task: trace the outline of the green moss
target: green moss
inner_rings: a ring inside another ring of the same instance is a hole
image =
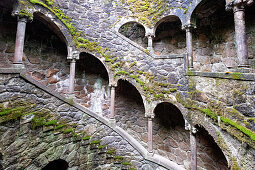
[[[57,120],[53,120],[45,122],[45,124],[43,125],[48,126],[55,126],[57,124]]]
[[[30,12],[25,10],[20,10],[18,14],[20,15],[18,16],[26,17],[30,19],[33,19],[33,13]]]
[[[102,149],[106,147],[105,145],[100,145],[99,144],[98,149]]]
[[[66,100],[70,105],[74,105],[75,104],[74,99],[70,98],[66,99]]]
[[[255,133],[243,126],[229,119],[224,117],[220,117],[220,120],[225,123],[229,124],[236,128],[245,134],[250,137],[251,140],[255,141]]]
[[[68,128],[64,130],[63,129],[63,133],[67,134],[73,132],[74,132],[74,128]]]
[[[235,79],[241,79],[242,77],[242,73],[238,72],[233,72],[232,74],[232,78]]]
[[[187,75],[190,76],[194,76],[195,75],[194,72],[188,69],[187,71]]]
[[[34,129],[38,127],[43,126],[46,120],[45,121],[45,117],[42,117],[38,118],[33,118],[32,121],[32,129]]]
[[[123,156],[114,156],[114,159],[121,160],[125,159],[124,158]]]
[[[67,126],[68,125],[62,124],[58,124],[57,126],[56,124],[55,130],[58,130],[63,128]]]
[[[116,153],[116,150],[114,149],[109,149],[111,150],[107,150],[106,153],[107,154],[112,155]]]
[[[171,92],[176,92],[177,90],[177,88],[172,88],[168,90]]]
[[[131,165],[131,163],[129,162],[122,162],[122,165]]]
[[[100,144],[101,140],[94,140],[96,141],[91,141],[91,144]]]
[[[83,140],[90,140],[91,136],[86,136],[81,139]]]

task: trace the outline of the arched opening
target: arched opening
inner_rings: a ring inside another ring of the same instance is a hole
[[[77,102],[81,103],[84,106],[89,108],[93,111],[100,114],[109,114],[109,104],[110,90],[108,84],[109,86],[109,78],[108,73],[103,63],[98,59],[92,55],[84,52],[80,54],[80,58],[77,62],[76,68],[75,85],[75,95],[77,99]]]
[[[153,43],[153,48],[154,50],[156,55],[160,55],[177,54],[185,54],[186,52],[186,36],[185,31],[181,30],[182,24],[180,20],[177,16],[167,16],[159,21],[156,25],[155,36]]]
[[[213,169],[228,170],[228,164],[226,159],[224,155],[219,147],[216,143],[213,138],[203,127],[199,126],[194,126],[197,128],[198,132],[196,133],[197,149],[197,164],[198,168],[205,169]]]
[[[43,170],[67,170],[69,166],[68,165],[68,164],[65,160],[59,159],[52,161],[47,164],[44,168],[41,169]]]
[[[27,74],[31,76],[36,80],[42,83],[48,87],[59,92],[64,94],[68,92],[69,64],[67,60],[67,48],[65,40],[63,36],[60,32],[56,25],[50,21],[46,20],[44,15],[40,13],[34,13],[33,22],[29,22],[27,23],[25,40],[23,61],[27,70]]]
[[[145,32],[146,32],[144,27],[140,24],[135,22],[130,22],[125,24],[120,27],[119,32],[120,33],[131,40],[144,47],[145,48],[147,47],[148,41],[147,43],[147,38],[145,36]]]
[[[188,162],[190,162],[189,155],[190,150],[189,139],[189,132],[184,129],[185,122],[181,112],[176,106],[172,104],[167,102],[163,102],[163,103],[158,104],[154,110],[155,117],[153,121],[153,146],[156,152],[161,155],[167,157],[172,161],[185,166],[185,168],[188,168]]]
[[[246,19],[246,25],[247,39],[248,53],[249,63],[251,67],[251,68],[255,69],[255,37],[255,5],[254,3],[251,7],[246,7],[245,11]]]
[[[11,67],[11,66],[13,59],[15,46],[15,42],[17,25],[17,20],[16,18],[11,16],[11,12],[12,14],[14,0],[1,0],[0,3],[0,67],[2,68],[6,68]]]
[[[118,85],[116,89],[115,110],[115,118],[117,122],[117,125],[123,128],[124,129],[137,140],[142,142],[143,146],[147,147],[147,119],[144,118],[145,112],[145,110],[142,97],[134,85],[133,85],[127,81],[123,80],[119,80]]]
[[[195,70],[203,71],[208,72],[215,72],[226,71],[230,68],[236,67],[238,64],[236,53],[235,43],[234,36],[234,19],[232,11],[228,12],[225,9],[225,0],[218,0],[212,1],[204,0],[195,9],[192,14],[192,20],[196,21],[196,28],[193,32],[195,42],[193,44],[193,49],[195,49],[194,56],[194,66]]]

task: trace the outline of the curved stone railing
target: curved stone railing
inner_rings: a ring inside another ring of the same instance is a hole
[[[183,170],[184,170],[184,167],[172,161],[171,161],[160,155],[156,154],[149,153],[146,148],[145,148],[135,139],[124,130],[116,125],[116,123],[111,121],[100,115],[95,113],[92,111],[82,106],[77,103],[72,103],[65,97],[61,95],[55,91],[33,79],[33,78],[27,75],[26,74],[25,70],[13,68],[10,68],[6,69],[0,69],[0,74],[20,74],[20,77],[24,79],[35,86],[64,102],[67,104],[71,105],[74,107],[87,114],[104,124],[110,128],[118,134],[132,146],[144,157],[144,159],[160,165],[168,169]]]

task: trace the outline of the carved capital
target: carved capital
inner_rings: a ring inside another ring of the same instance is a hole
[[[190,31],[196,28],[197,27],[193,24],[185,24],[187,25],[183,25],[182,28],[183,30]]]
[[[254,2],[254,0],[226,0],[226,10],[228,11],[233,10],[234,13],[240,11],[244,11],[246,6],[251,6]]]
[[[78,60],[79,58],[79,56],[80,52],[78,51],[73,51],[71,47],[68,47],[68,54],[67,59],[74,59]]]

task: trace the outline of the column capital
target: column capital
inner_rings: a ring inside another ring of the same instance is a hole
[[[155,36],[155,35],[151,33],[147,33],[149,34],[146,34],[146,37],[150,38],[148,37],[154,38]]]
[[[79,59],[79,56],[80,52],[78,51],[72,51],[68,54],[67,59],[72,59],[70,60],[74,59],[77,60]]]
[[[240,11],[244,11],[246,6],[251,6],[253,4],[254,0],[226,0],[226,5],[225,7],[227,11],[233,10],[234,13]]]
[[[115,88],[117,87],[117,82],[111,82],[110,81],[109,86],[111,89],[112,87]]]
[[[196,25],[189,23],[190,24],[186,24],[182,26],[182,29],[187,31],[191,31],[192,29],[196,29]]]

